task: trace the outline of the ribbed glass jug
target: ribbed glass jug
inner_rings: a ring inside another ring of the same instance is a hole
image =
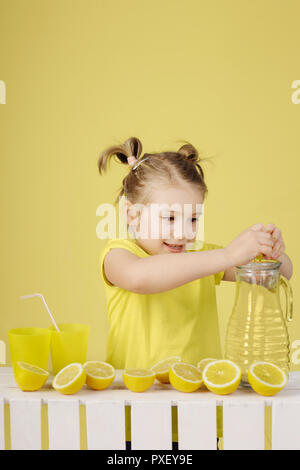
[[[289,281],[279,272],[282,262],[275,260],[264,260],[260,262],[255,261],[242,266],[236,266],[236,294],[232,313],[228,322],[225,341],[225,358],[233,361],[239,365],[242,371],[241,385],[248,386],[248,368],[254,361],[264,361],[273,362],[284,370],[288,376],[290,368],[290,341],[286,322],[292,321],[293,313],[293,293]],[[285,321],[280,301],[280,285],[284,289],[286,304]]]

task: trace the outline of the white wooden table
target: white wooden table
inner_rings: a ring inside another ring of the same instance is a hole
[[[271,410],[272,449],[300,449],[300,372],[291,372],[288,384],[285,389],[273,397],[262,397],[250,389],[240,388],[231,395],[224,396],[216,395],[206,390],[201,390],[188,394],[178,392],[170,385],[155,384],[144,393],[134,393],[125,388],[121,375],[122,371],[117,371],[116,379],[110,387],[103,391],[94,391],[85,387],[75,395],[63,396],[51,388],[51,377],[40,391],[32,392],[22,392],[16,384],[10,367],[0,367],[0,449],[80,449],[125,450],[125,406],[131,406],[131,450],[153,449],[158,450],[172,450],[172,429],[171,406],[177,406],[178,414],[178,450],[216,449],[216,406],[223,406],[223,435],[224,449],[265,449],[265,408]]]

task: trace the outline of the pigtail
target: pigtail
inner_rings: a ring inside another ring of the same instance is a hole
[[[142,152],[142,143],[138,138],[134,137],[130,137],[130,138],[126,140],[123,144],[119,145],[112,146],[104,150],[100,155],[98,162],[98,169],[100,174],[106,171],[108,163],[113,157],[117,157],[120,162],[124,164],[128,164],[128,158],[133,156],[137,159],[139,158]]]
[[[204,173],[199,161],[206,160],[201,158],[196,148],[191,144],[187,142],[187,143],[180,148],[177,153],[183,158],[194,165],[196,169],[203,179],[204,179]]]
[[[187,143],[180,148],[177,153],[183,158],[186,160],[190,161],[190,162],[195,164],[197,163],[199,159],[199,155],[197,149],[192,145],[188,143]]]

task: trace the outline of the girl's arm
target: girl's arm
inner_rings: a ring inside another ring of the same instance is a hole
[[[245,264],[256,257],[260,252],[271,257],[273,244],[270,233],[266,233],[262,224],[256,224],[244,230],[226,247],[220,249],[172,254],[156,254],[142,259],[125,249],[119,248],[111,249],[106,255],[104,261],[104,271],[107,279],[114,285],[130,291],[142,294],[147,294],[163,292],[178,287],[194,280],[212,275],[236,266]]]
[[[225,249],[219,249],[195,252],[172,254],[159,254],[150,256],[146,258],[141,258],[137,256],[125,249],[119,248],[114,248],[109,251],[105,257],[104,262],[104,269],[106,277],[112,284],[127,290],[141,294],[149,294],[163,292],[180,286],[191,281],[223,271],[231,266],[230,258],[227,254]]]

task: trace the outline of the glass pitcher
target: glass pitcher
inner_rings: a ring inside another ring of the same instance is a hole
[[[236,266],[236,294],[232,313],[227,326],[225,345],[225,358],[233,361],[239,365],[242,371],[241,385],[249,386],[247,374],[249,366],[256,361],[266,361],[274,363],[284,370],[288,377],[290,366],[290,341],[286,322],[292,321],[293,313],[293,292],[288,280],[279,273],[281,262],[276,260],[264,260],[260,262],[254,261],[242,266]],[[285,321],[280,302],[280,285],[284,288],[286,303]]]

